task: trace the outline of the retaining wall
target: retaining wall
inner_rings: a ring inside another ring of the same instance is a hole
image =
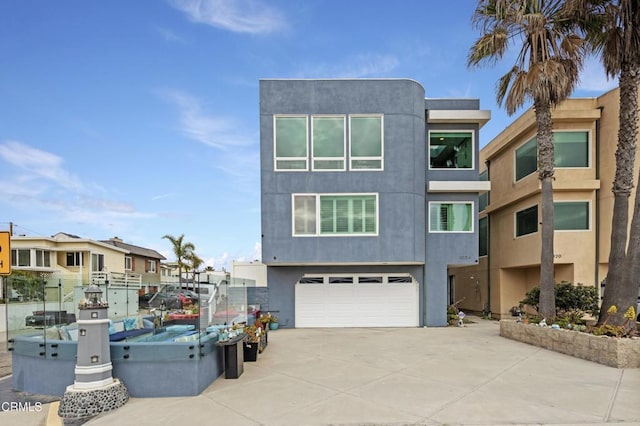
[[[596,336],[591,334],[566,330],[559,330],[548,327],[540,327],[533,324],[525,324],[510,320],[500,320],[500,335],[504,337],[594,362],[617,368],[640,368],[640,338],[617,338],[606,336]]]

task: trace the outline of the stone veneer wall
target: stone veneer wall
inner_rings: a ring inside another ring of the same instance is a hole
[[[500,320],[500,335],[508,338],[565,354],[617,368],[640,368],[640,338],[616,338],[605,336],[597,336],[586,333],[564,330],[558,330],[547,327],[539,327],[532,324],[525,324],[510,320]]]

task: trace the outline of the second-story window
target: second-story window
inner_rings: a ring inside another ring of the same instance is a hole
[[[125,256],[124,262],[125,260],[125,264],[124,266],[125,270],[130,271],[133,269],[133,265],[132,258],[131,256]]]
[[[516,237],[522,236],[538,232],[538,207],[539,206],[535,205],[530,207],[516,212],[515,217],[516,222],[515,225],[515,233]]]
[[[30,249],[11,249],[11,266],[22,267],[27,267],[31,266],[30,255]]]
[[[378,194],[293,194],[293,236],[337,236],[341,235],[352,236],[359,235],[364,236],[377,234],[378,213]]]
[[[91,263],[91,268],[93,272],[98,272],[103,271],[104,267],[104,255],[102,254],[92,253],[91,257],[92,265]]]
[[[35,250],[36,262],[36,266],[39,267],[51,267],[50,255],[50,251],[46,250]]]
[[[473,202],[429,202],[429,232],[473,232]]]
[[[474,142],[473,131],[429,131],[429,165],[430,169],[474,169]]]
[[[148,260],[148,271],[146,272],[155,273],[156,273],[156,261],[152,260]]]

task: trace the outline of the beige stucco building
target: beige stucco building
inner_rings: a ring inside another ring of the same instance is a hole
[[[470,267],[449,268],[449,297],[451,302],[460,301],[459,308],[471,311],[488,311],[498,317],[507,316],[531,288],[539,285],[541,238],[540,185],[536,169],[536,128],[534,111],[530,108],[480,151],[481,176],[491,181],[491,193],[479,204],[480,254],[478,264]],[[564,281],[597,287],[600,292],[600,284],[606,277],[610,243],[613,197],[611,189],[615,171],[615,152],[617,143],[619,100],[619,88],[595,98],[569,99],[553,111],[556,170],[554,184],[554,250],[556,283]],[[636,177],[640,160],[636,159]]]

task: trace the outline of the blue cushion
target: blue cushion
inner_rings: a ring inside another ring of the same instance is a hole
[[[193,330],[195,329],[195,325],[190,325],[184,324],[186,325],[171,325],[166,327],[166,331],[188,331]]]
[[[72,339],[69,331],[67,326],[63,325],[64,326],[61,326],[59,331],[60,337],[62,340],[67,341],[71,341]]]
[[[137,318],[133,317],[134,318],[125,318],[124,321],[124,325],[125,331],[128,331],[138,329],[137,322]]]
[[[109,319],[109,327],[108,331],[110,335],[113,334],[117,333],[116,332],[115,326],[112,320]]]

